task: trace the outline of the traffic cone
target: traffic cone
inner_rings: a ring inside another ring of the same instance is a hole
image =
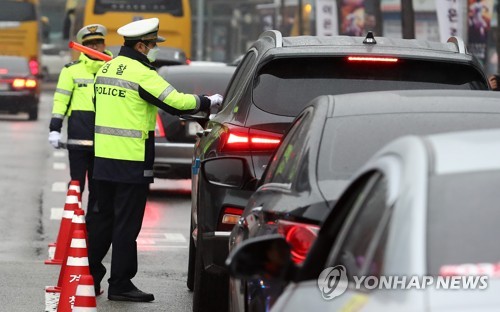
[[[74,190],[68,190],[68,194],[67,194],[64,208],[63,213],[61,220],[59,231],[56,242],[49,244],[49,255],[53,253],[54,254],[53,258],[46,260],[44,264],[62,264],[65,251],[64,249],[67,244],[69,239],[70,229],[74,212],[76,209],[80,209],[81,204],[80,204],[77,192]],[[55,251],[52,252],[51,248],[55,248]]]
[[[75,301],[72,312],[97,312],[96,305],[96,299],[93,279],[91,275],[82,275],[76,290]]]
[[[79,206],[81,209],[81,191],[80,184],[78,180],[71,180],[68,187],[68,191],[71,190],[73,190],[77,192],[79,200]]]
[[[75,295],[79,280],[84,275],[90,275],[86,237],[83,230],[77,230],[72,233],[71,242],[62,279],[62,287],[57,309],[57,312],[71,312],[73,306],[75,302]]]
[[[75,209],[69,233],[73,233],[75,231],[80,230],[84,232],[85,239],[87,239],[87,234],[85,222],[85,217],[83,209]],[[46,292],[61,292],[62,284],[63,282],[64,272],[66,268],[66,263],[70,246],[71,240],[68,240],[67,245],[64,249],[66,251],[64,255],[63,262],[61,267],[59,276],[57,286],[46,286]]]

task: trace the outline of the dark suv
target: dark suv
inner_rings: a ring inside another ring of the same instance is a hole
[[[222,311],[227,308],[228,279],[224,264],[228,251],[228,237],[233,226],[237,222],[249,197],[255,188],[252,182],[240,189],[233,189],[207,182],[200,167],[204,160],[236,155],[247,159],[253,177],[260,177],[281,138],[293,120],[312,99],[320,95],[383,90],[432,89],[463,89],[484,90],[489,88],[485,73],[477,60],[467,52],[461,39],[453,37],[445,43],[375,37],[370,32],[366,38],[341,36],[331,37],[302,36],[296,37],[282,37],[281,33],[273,30],[264,32],[250,48],[238,66],[227,90],[222,109],[215,117],[208,121],[195,146],[192,168],[192,196],[191,235],[189,256],[188,287],[194,289],[193,304],[194,311]],[[227,166],[232,166],[231,159],[227,159]]]

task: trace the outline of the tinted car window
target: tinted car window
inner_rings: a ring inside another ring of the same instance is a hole
[[[247,75],[251,67],[255,62],[256,56],[254,52],[250,51],[237,68],[231,83],[228,89],[228,93],[227,93],[225,98],[230,99],[234,99],[237,92],[242,92],[243,87],[242,86],[246,83],[247,79],[242,79],[243,76]],[[224,101],[223,105],[226,105],[227,101]]]
[[[355,170],[359,168],[381,147],[393,140],[404,135],[425,135],[433,133],[446,132],[464,130],[496,128],[500,123],[500,115],[487,113],[449,113],[429,114],[423,113],[403,114],[383,114],[339,117],[329,119],[325,127],[325,132],[330,136],[331,140],[323,140],[320,153],[318,176],[319,180],[348,180]]]
[[[2,8],[0,11],[0,21],[31,21],[36,20],[36,13],[34,5],[26,2],[10,1],[2,1],[1,4]]]
[[[338,253],[336,264],[340,264],[346,266],[348,277],[361,275],[367,268],[371,272],[380,272],[380,263],[376,263],[372,261],[373,253],[373,249],[368,248],[372,245],[377,243],[380,238],[380,230],[384,228],[384,225],[379,226],[384,219],[382,217],[387,210],[386,201],[387,181],[381,177],[368,195],[364,200],[359,210],[352,213],[356,214],[350,226],[342,236],[344,239]]]
[[[26,75],[30,72],[27,61],[23,58],[19,57],[0,57],[0,75]]]
[[[232,75],[224,68],[221,70],[216,70],[206,71],[200,70],[191,72],[186,70],[179,72],[174,68],[168,68],[164,74],[165,79],[180,92],[195,94],[204,94],[211,95],[215,93],[223,94]]]
[[[452,174],[431,177],[429,183],[429,195],[427,219],[427,243],[428,275],[438,275],[442,266],[483,263],[494,264],[500,262],[500,249],[497,244],[500,237],[500,228],[498,224],[500,217],[500,211],[499,207],[500,197],[499,189],[500,181],[500,170],[488,172]]]
[[[487,89],[482,77],[473,67],[460,64],[410,60],[401,60],[396,63],[383,63],[349,62],[346,57],[338,58],[328,58],[324,57],[312,58],[281,58],[268,63],[260,69],[256,78],[253,91],[253,101],[259,108],[272,114],[288,116],[296,116],[310,100],[320,95],[329,94],[333,95],[357,92],[391,90],[434,89]]]
[[[304,113],[294,124],[286,138],[282,143],[276,153],[269,165],[269,169],[266,174],[265,183],[292,183],[295,178],[296,178],[301,160],[307,153],[307,133],[310,123],[310,113]]]

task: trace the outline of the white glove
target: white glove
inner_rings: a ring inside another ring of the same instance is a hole
[[[211,96],[207,96],[207,98],[209,98],[211,102],[210,108],[214,107],[219,108],[222,103],[223,99],[222,95],[218,94],[215,94]]]
[[[61,139],[61,135],[60,132],[56,131],[51,131],[49,134],[49,139],[48,137],[49,142],[53,147],[57,149],[60,148],[61,144],[60,143]]]

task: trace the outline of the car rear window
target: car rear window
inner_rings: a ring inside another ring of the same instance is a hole
[[[361,115],[329,118],[325,126],[319,158],[318,177],[319,181],[336,180],[349,180],[354,173],[380,148],[391,141],[401,136],[408,135],[426,135],[435,133],[477,129],[486,129],[497,128],[500,123],[500,114],[488,113],[464,113],[460,112],[452,113],[428,113],[423,112],[419,113],[402,113]]]
[[[25,59],[17,57],[0,57],[0,75],[26,75],[30,73],[29,67],[27,62]]]
[[[443,273],[445,267],[456,267],[455,273],[459,272],[461,267],[467,266],[470,271],[477,264],[495,265],[500,262],[500,248],[498,248],[498,241],[500,237],[500,228],[497,223],[500,218],[500,210],[498,206],[500,195],[498,188],[500,184],[500,170],[443,175],[431,177],[429,184],[429,193],[427,223],[427,243],[428,275],[439,275]]]
[[[284,58],[273,60],[262,67],[259,71],[254,82],[253,91],[253,100],[256,106],[269,113],[286,116],[297,116],[309,101],[320,95],[329,94],[333,95],[357,92],[392,90],[432,89],[461,89],[484,90],[488,88],[482,76],[476,69],[469,65],[422,60],[400,59],[397,63],[377,62],[349,62],[346,57],[303,57],[301,58]]]

